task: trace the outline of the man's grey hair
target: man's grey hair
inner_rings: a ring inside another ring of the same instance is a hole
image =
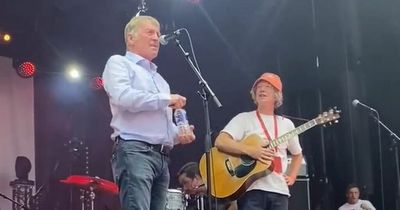
[[[128,34],[132,34],[134,37],[137,34],[139,26],[144,22],[149,22],[157,26],[158,27],[160,27],[158,20],[153,17],[149,16],[136,16],[138,17],[134,17],[126,24],[124,32],[125,43],[127,40]]]

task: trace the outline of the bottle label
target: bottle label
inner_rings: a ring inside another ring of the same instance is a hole
[[[184,135],[189,134],[190,132],[190,127],[187,119],[186,112],[184,109],[176,109],[174,115],[175,121],[178,128],[178,130],[179,134]]]

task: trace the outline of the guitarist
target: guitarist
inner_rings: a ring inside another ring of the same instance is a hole
[[[272,162],[274,167],[272,172],[266,172],[266,176],[261,177],[252,183],[244,194],[239,198],[237,202],[239,210],[288,210],[289,186],[293,185],[296,179],[302,160],[302,150],[297,136],[285,143],[280,145],[273,149],[268,149],[261,146],[267,144],[269,140],[275,139],[295,128],[293,122],[286,118],[274,114],[274,110],[282,105],[283,100],[282,91],[282,83],[278,75],[271,73],[263,73],[254,83],[250,92],[252,98],[257,107],[255,111],[240,113],[232,119],[220,133],[216,140],[215,145],[218,149],[224,152],[240,155],[242,154],[247,155],[261,162],[267,164]],[[254,146],[239,144],[240,140],[254,133],[259,135],[263,141],[259,146]],[[292,161],[289,167],[287,165],[287,150],[292,154]]]

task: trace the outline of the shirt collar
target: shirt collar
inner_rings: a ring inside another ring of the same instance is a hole
[[[125,55],[128,59],[141,66],[148,70],[155,71],[156,73],[158,66],[156,64],[150,61],[135,53],[128,51],[127,51]]]

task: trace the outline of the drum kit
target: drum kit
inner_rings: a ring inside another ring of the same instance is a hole
[[[114,183],[110,181],[96,177],[87,176],[81,175],[71,175],[65,179],[59,181],[62,183],[80,188],[81,189],[90,192],[89,197],[91,210],[94,210],[95,193],[100,192],[107,193],[113,195],[118,195],[119,191],[118,186]],[[180,189],[168,189],[167,194],[166,210],[186,210],[187,204],[188,206],[189,195],[185,195]],[[82,201],[85,199],[81,196],[82,206],[82,210],[85,210],[84,202]],[[202,209],[201,207],[197,209]]]
[[[98,176],[94,177],[79,175],[71,175],[64,180],[60,180],[60,182],[68,185],[75,186],[81,189],[89,192],[90,208],[92,210],[94,210],[94,205],[95,193],[98,192],[102,192],[114,195],[117,195],[119,190],[118,191],[118,186],[114,183],[110,181],[96,177]],[[85,196],[81,196],[81,206],[82,210],[85,210]]]
[[[204,195],[201,195],[191,196],[182,192],[183,191],[180,188],[176,189],[168,189],[167,194],[167,199],[166,210],[188,210],[186,209],[195,210],[204,210],[205,208],[205,200]]]
[[[187,196],[179,189],[168,189],[167,194],[166,210],[186,210],[187,202]]]

